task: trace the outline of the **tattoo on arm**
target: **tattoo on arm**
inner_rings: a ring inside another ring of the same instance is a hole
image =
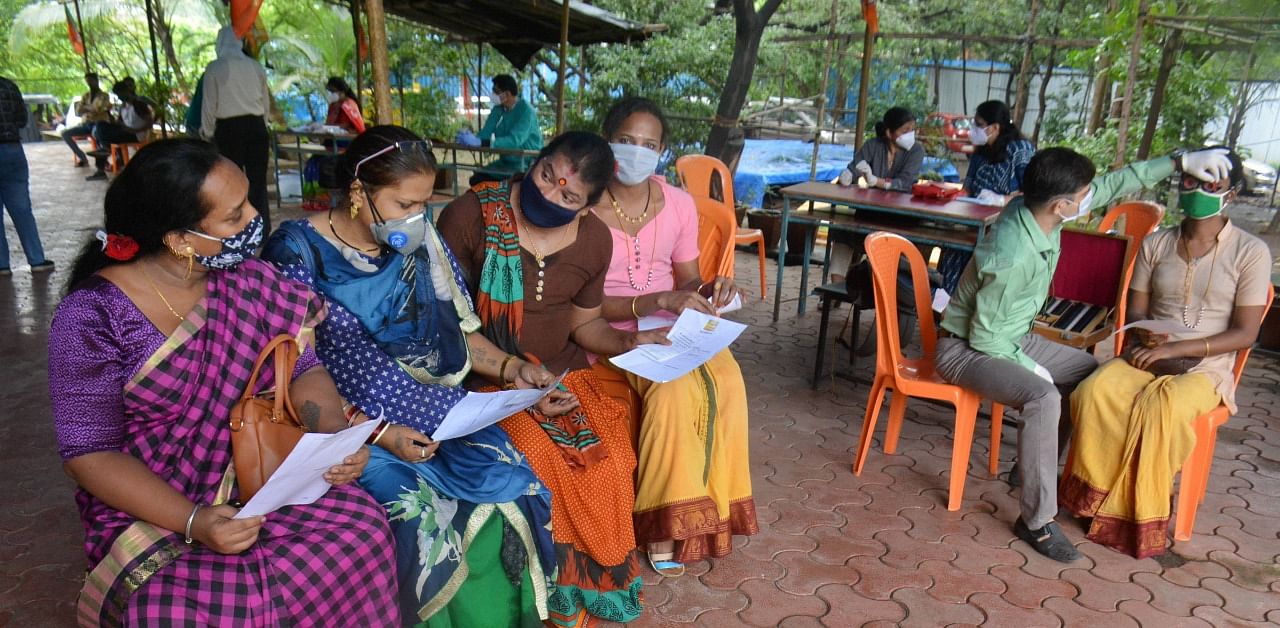
[[[300,417],[303,423],[310,431],[315,432],[319,431],[321,411],[318,405],[312,401],[305,401],[299,411]]]

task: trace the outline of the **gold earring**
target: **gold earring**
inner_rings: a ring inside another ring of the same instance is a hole
[[[195,255],[193,247],[192,248],[189,244],[184,250],[183,256],[186,257],[187,265],[186,273],[183,280],[189,279],[193,271],[194,255]]]
[[[350,206],[349,209],[351,218],[355,219],[358,215],[362,206],[361,194],[362,186],[357,182],[352,184],[348,197]]]

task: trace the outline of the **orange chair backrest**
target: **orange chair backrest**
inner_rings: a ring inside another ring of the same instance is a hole
[[[1144,238],[1156,230],[1163,216],[1165,210],[1161,205],[1146,201],[1129,201],[1120,203],[1108,210],[1099,225],[1097,230],[1105,233],[1111,231],[1122,216],[1125,220],[1125,227],[1124,234],[1130,236],[1134,241],[1134,253],[1141,244]]]
[[[732,176],[726,165],[717,158],[705,155],[686,155],[677,159],[675,166],[682,186],[696,197],[703,196],[724,202],[731,211],[735,204]]]
[[[866,238],[865,247],[872,273],[878,339],[877,366],[892,373],[898,373],[897,365],[904,364],[900,335],[898,309],[898,277],[901,257],[905,256],[909,264],[914,292],[914,298],[924,357],[931,360],[935,352],[937,336],[931,304],[928,276],[924,260],[916,246],[901,236],[886,232],[874,232]]]
[[[698,214],[699,274],[703,281],[711,281],[718,275],[732,278],[734,274],[734,238],[736,234],[735,219],[732,209],[720,202],[704,196],[693,195]]]
[[[1233,368],[1235,385],[1238,385],[1252,348],[1252,344],[1250,346],[1238,351]],[[1269,286],[1267,302],[1264,308],[1260,323],[1264,321],[1273,303],[1275,294],[1274,286]]]

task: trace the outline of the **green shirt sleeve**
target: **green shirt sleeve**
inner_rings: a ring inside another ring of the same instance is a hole
[[[504,128],[500,134],[495,135],[492,145],[497,148],[528,149],[535,148],[528,145],[527,139],[534,134],[537,126],[536,115],[532,107],[522,100],[517,106],[507,113],[504,119]]]
[[[1019,309],[1013,306],[1015,301],[1026,298],[1024,286],[1031,281],[1024,270],[1016,266],[1006,266],[981,269],[979,279],[981,284],[975,295],[975,302],[969,328],[968,342],[971,348],[995,358],[1000,358],[1016,362],[1029,370],[1034,370],[1036,363],[1022,351],[1019,341],[1026,332],[1025,322],[1009,315]]]
[[[500,105],[493,108],[490,113],[478,134],[479,139],[490,139],[494,133],[502,116],[502,107]]]
[[[1105,207],[1117,198],[1138,192],[1159,183],[1173,174],[1175,170],[1173,159],[1165,157],[1127,165],[1118,170],[1096,177],[1092,182],[1094,197],[1092,201],[1092,207]]]

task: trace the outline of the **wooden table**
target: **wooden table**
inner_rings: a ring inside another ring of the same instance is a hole
[[[325,154],[338,155],[342,151],[337,141],[354,139],[357,135],[351,134],[340,134],[321,132],[309,132],[280,131],[272,133],[273,160],[274,172],[277,194],[277,209],[281,208],[282,196],[280,185],[280,167],[281,139],[292,138],[294,146],[290,149],[298,155],[298,174],[300,182],[300,190],[304,190],[306,157],[310,155]],[[325,141],[329,141],[329,147],[324,146]],[[306,145],[302,142],[306,139]]]
[[[1002,208],[961,201],[931,201],[914,198],[909,193],[888,191],[812,181],[782,188],[783,206],[777,256],[778,265],[775,286],[773,320],[778,321],[780,312],[788,227],[791,222],[815,225],[805,242],[797,315],[805,313],[808,287],[808,272],[817,226],[826,225],[830,231],[862,233],[885,231],[896,233],[918,244],[972,251],[985,236],[988,227],[994,223]],[[890,218],[895,215],[916,218],[920,223],[908,226]],[[792,201],[809,202],[809,210],[792,212]],[[830,203],[832,211],[819,211],[812,208],[815,202]],[[831,253],[828,245],[822,276],[825,282]],[[835,211],[839,207],[852,209],[853,213]]]

